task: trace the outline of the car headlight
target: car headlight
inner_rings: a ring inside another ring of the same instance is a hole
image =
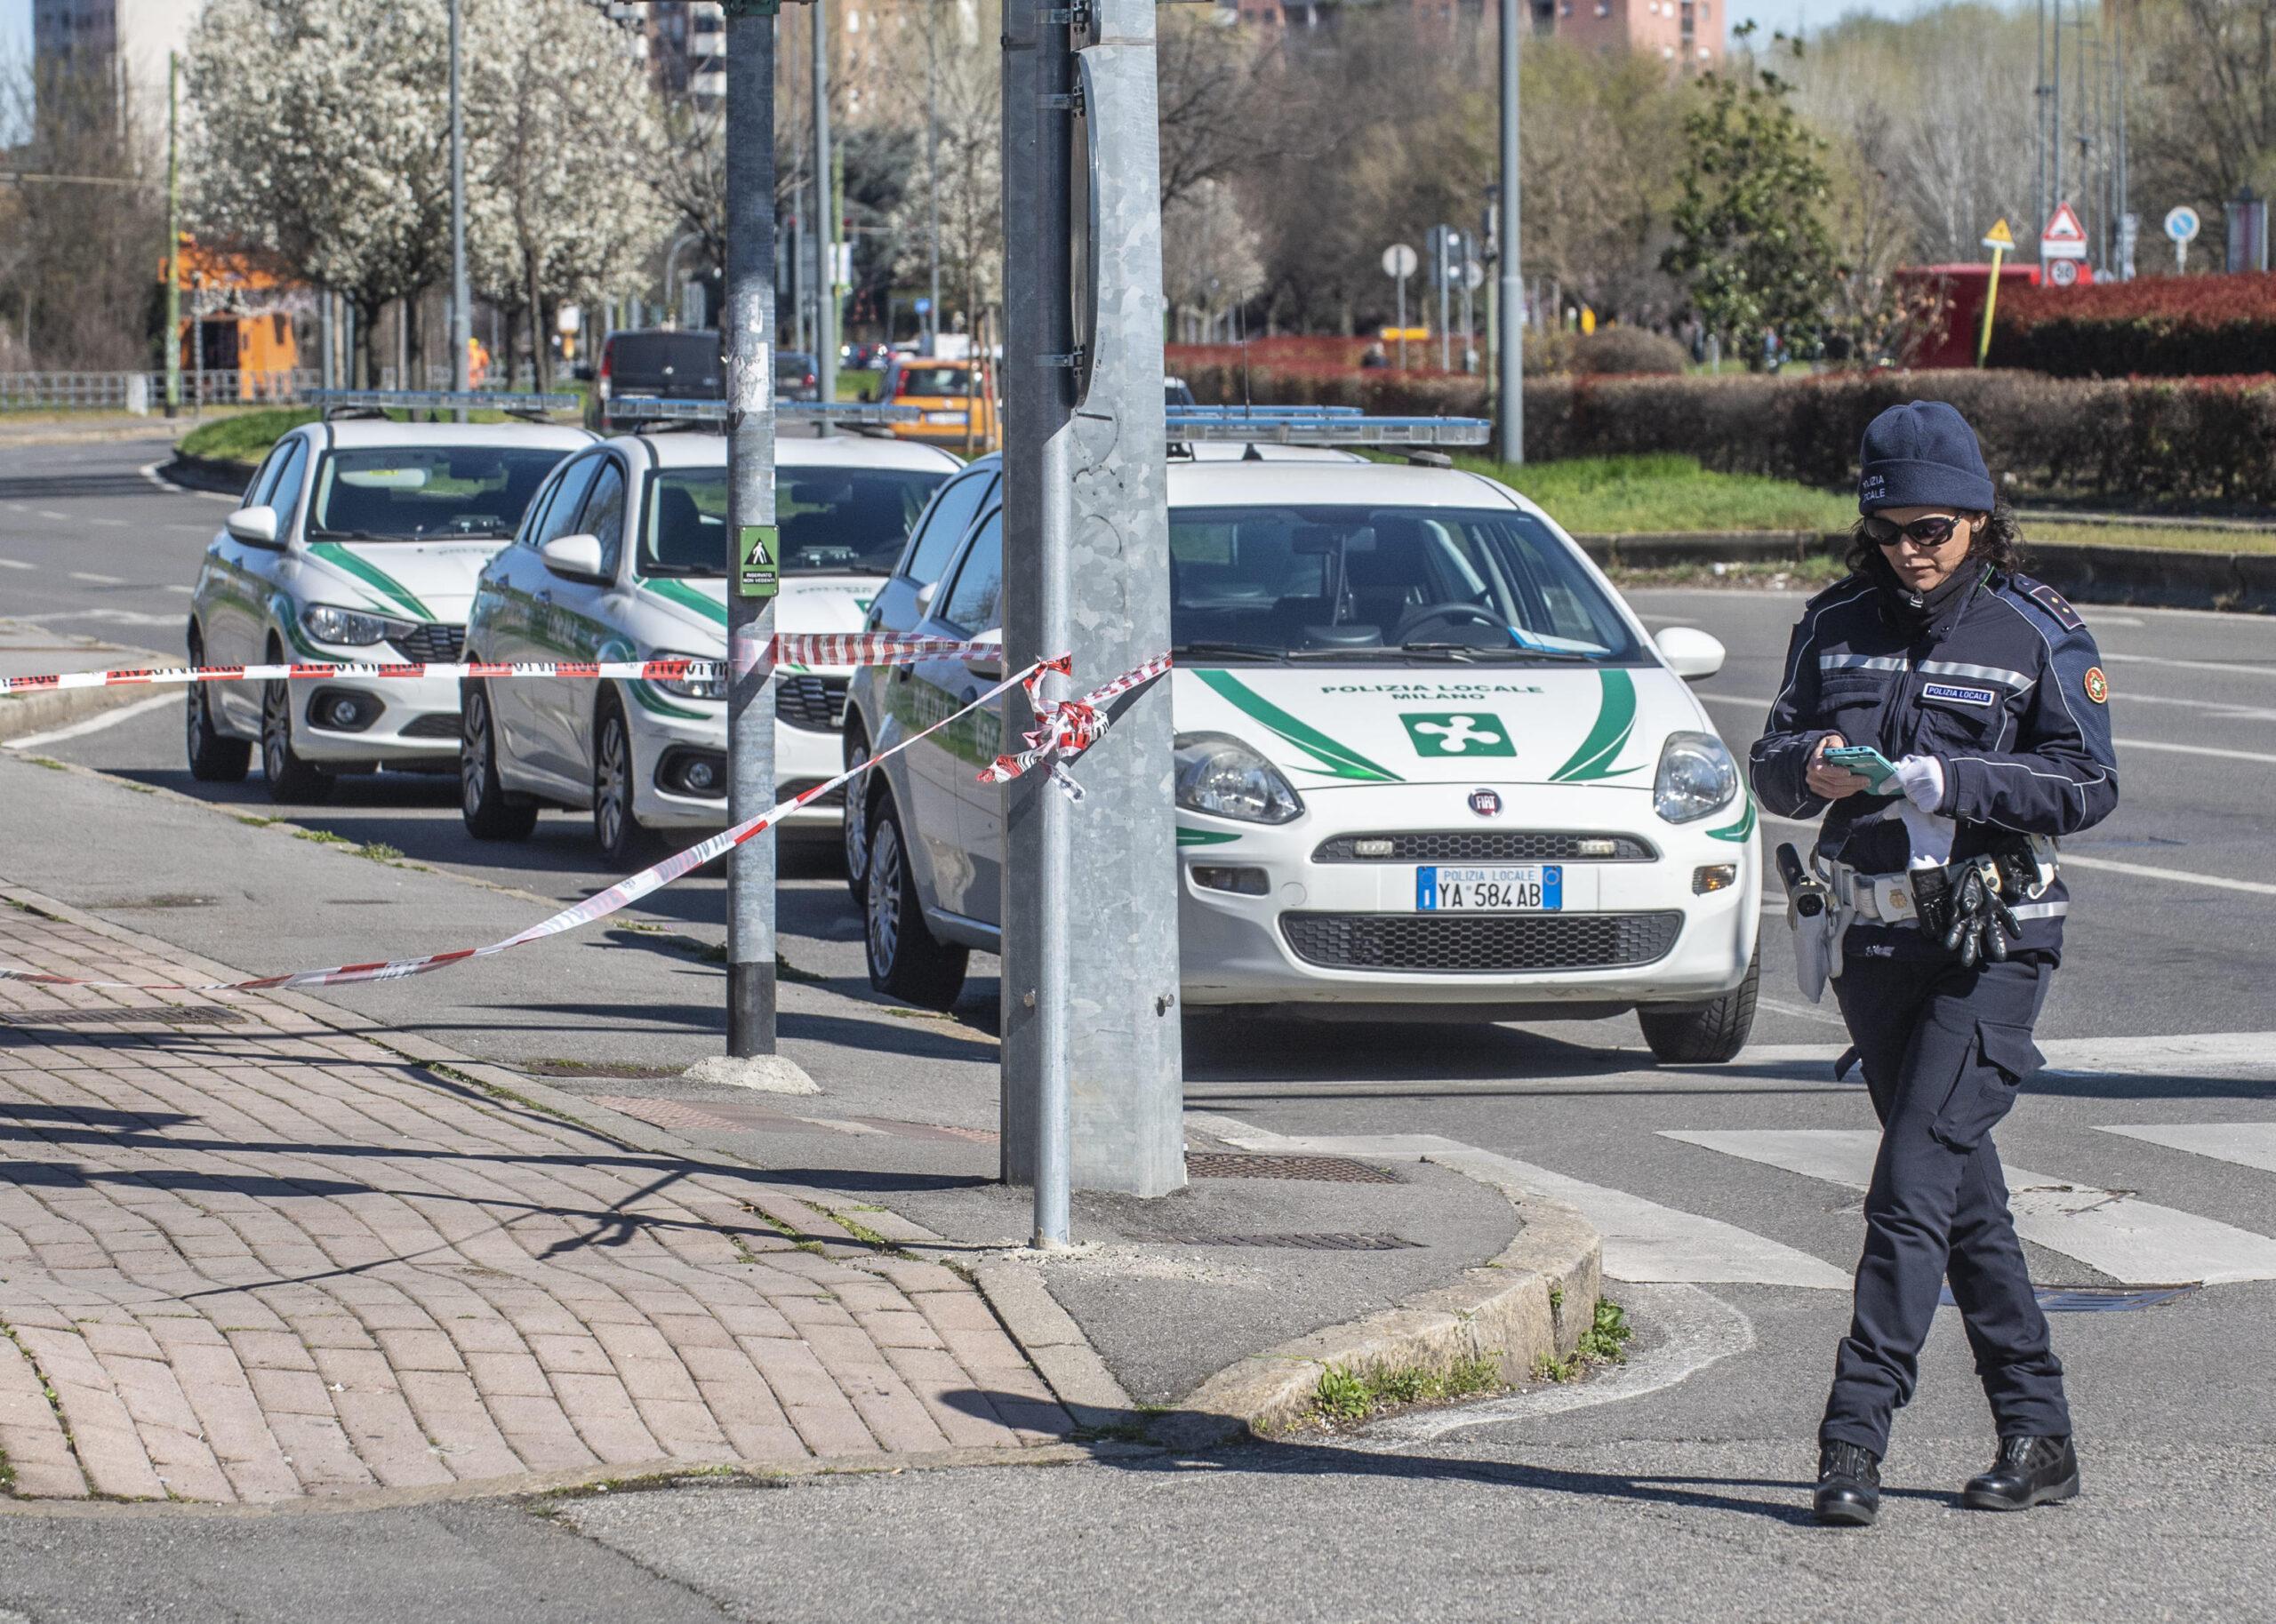
[[[657,688],[677,697],[698,700],[724,700],[727,696],[727,683],[724,671],[716,676],[650,679]],[[678,660],[717,666],[724,666],[722,657],[701,655],[671,650],[656,650],[647,658],[659,660]]]
[[[1285,823],[1301,815],[1304,806],[1294,788],[1274,766],[1247,745],[1230,736],[1212,733],[1181,735],[1175,740],[1175,802],[1179,807],[1227,819],[1270,824]]]
[[[1680,732],[1670,734],[1664,743],[1655,782],[1655,809],[1663,820],[1676,824],[1697,820],[1727,805],[1740,792],[1740,773],[1726,744],[1710,732]]]
[[[356,646],[368,645],[410,634],[415,629],[413,623],[326,604],[309,604],[302,610],[300,621],[304,631],[316,641],[337,645]]]

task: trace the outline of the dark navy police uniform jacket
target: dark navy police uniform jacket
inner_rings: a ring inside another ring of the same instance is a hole
[[[2118,784],[2108,708],[2108,684],[2095,642],[2074,609],[2053,588],[2023,575],[1992,572],[1936,626],[1911,636],[1885,614],[1876,586],[1854,575],[1810,600],[1792,637],[1783,686],[1751,758],[1753,787],[1767,809],[1789,818],[1815,818],[1829,805],[1807,788],[1806,766],[1822,736],[1837,732],[1852,745],[1872,745],[1892,762],[1911,753],[1942,758],[1946,796],[1935,811],[1958,821],[1952,862],[1985,852],[2007,831],[2063,836],[2095,825],[2116,806]],[[1870,874],[1904,869],[1911,843],[1896,812],[1902,797],[1861,793],[1831,804],[1816,849]],[[2041,897],[2016,907],[2024,934],[2016,947],[2058,961],[2068,893],[2060,878]],[[1850,930],[1848,953],[1887,957],[1943,951],[1914,929],[1860,922]]]

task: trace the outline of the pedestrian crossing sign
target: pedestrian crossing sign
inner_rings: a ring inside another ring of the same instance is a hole
[[[738,530],[738,564],[736,594],[745,599],[773,599],[779,591],[779,542],[777,527],[771,525],[744,525]]]

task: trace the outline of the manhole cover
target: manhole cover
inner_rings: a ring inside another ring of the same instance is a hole
[[[1172,1244],[1201,1246],[1238,1246],[1255,1248],[1337,1252],[1375,1252],[1419,1248],[1421,1244],[1394,1235],[1340,1233],[1258,1235],[1248,1236],[1183,1233],[1165,1235],[1147,1238]]]
[[[1190,1179],[1267,1179],[1362,1183],[1395,1184],[1401,1180],[1385,1170],[1350,1158],[1329,1156],[1292,1156],[1222,1152],[1190,1152],[1185,1160]]]
[[[746,1125],[690,1104],[667,1099],[610,1096],[593,1096],[595,1103],[666,1129],[717,1132],[745,1132]]]
[[[249,1019],[242,1011],[220,1006],[169,1005],[148,1008],[101,1007],[43,1011],[21,1010],[0,1012],[0,1024],[14,1026],[79,1025],[148,1022],[165,1025],[239,1024]]]

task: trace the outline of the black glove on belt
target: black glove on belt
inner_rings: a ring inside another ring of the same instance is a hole
[[[1910,876],[1923,932],[1938,940],[1968,969],[1981,962],[2001,963],[2008,958],[2010,943],[2021,936],[2020,923],[2003,897],[2003,863],[1987,855],[1945,867],[1915,871]]]

